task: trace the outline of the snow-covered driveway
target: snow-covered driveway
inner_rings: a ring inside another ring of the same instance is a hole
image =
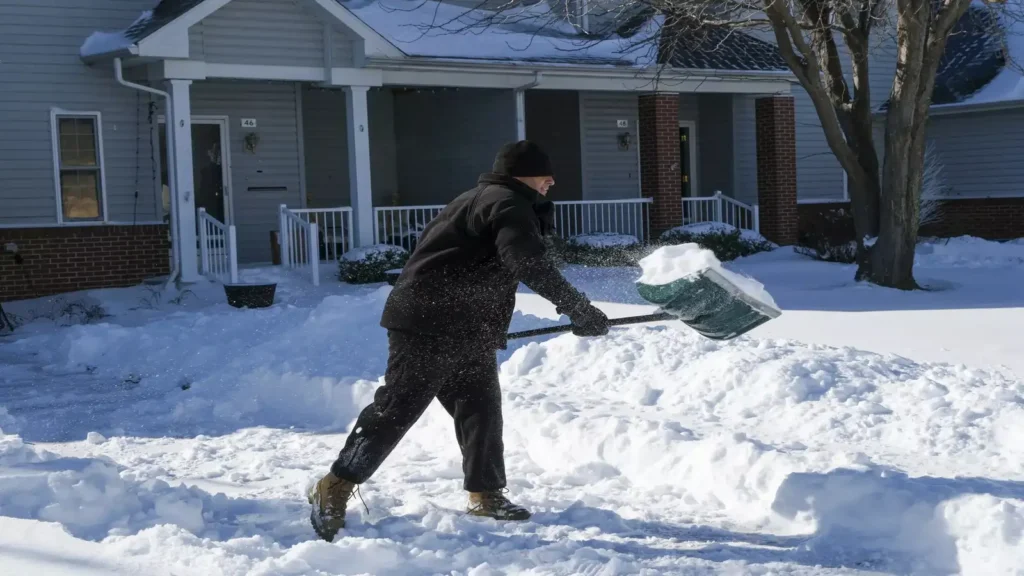
[[[213,287],[196,287],[181,303],[157,302],[142,288],[91,293],[111,316],[100,323],[57,328],[52,321],[35,322],[0,344],[0,498],[0,574],[889,574],[1019,574],[1024,562],[1024,361],[1013,338],[1024,320],[1023,248],[963,242],[924,248],[919,275],[938,291],[911,295],[853,285],[847,268],[812,262],[782,250],[733,265],[766,283],[785,315],[732,342],[711,342],[678,325],[621,328],[602,338],[555,337],[516,343],[501,355],[510,496],[536,512],[528,524],[502,523],[464,517],[459,454],[449,416],[435,403],[363,491],[369,513],[356,500],[349,529],[333,545],[317,540],[308,524],[304,488],[330,464],[356,414],[371,398],[386,361],[385,333],[376,325],[388,288],[332,286],[306,289],[298,279],[282,279],[279,305],[259,311],[232,310]],[[574,270],[570,277],[615,316],[641,305],[631,290],[632,270]],[[549,306],[524,292],[514,330],[552,323]],[[986,317],[984,330],[966,324]]]

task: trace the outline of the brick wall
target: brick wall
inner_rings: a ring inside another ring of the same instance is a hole
[[[136,285],[144,279],[169,274],[169,252],[168,227],[159,225],[138,226],[100,226],[6,229],[0,229],[0,247],[12,243],[17,244],[18,254],[24,259],[21,264],[16,263],[12,254],[0,253],[0,301],[20,300],[79,290]]]
[[[643,196],[654,199],[651,208],[651,232],[653,237],[682,224],[682,213],[680,171],[680,151],[678,118],[679,102],[677,94],[647,94],[639,96],[639,125],[641,186]]]
[[[949,200],[940,203],[939,221],[921,228],[921,236],[952,237],[966,235],[995,240],[1019,238],[1024,237],[1024,198]]]
[[[947,200],[941,204],[939,218],[937,222],[923,226],[920,231],[920,236],[938,237],[953,237],[967,235],[994,240],[1014,239],[1024,237],[1024,198],[1008,198],[1004,199],[977,199]],[[855,239],[849,202],[822,204],[799,204],[800,233],[810,233],[816,226],[820,227],[823,213],[841,210],[846,211],[837,230],[828,231],[839,241],[851,241]]]
[[[760,208],[760,230],[764,236],[780,245],[796,244],[798,232],[796,144],[794,102],[793,97],[769,97],[757,99],[755,104],[756,124],[758,200]]]

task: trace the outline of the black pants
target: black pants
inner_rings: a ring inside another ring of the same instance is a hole
[[[359,484],[370,478],[436,397],[454,420],[456,438],[463,454],[464,487],[467,491],[477,492],[501,489],[506,485],[503,454],[501,400],[495,347],[481,344],[389,331],[389,357],[384,384],[376,390],[373,402],[361,411],[352,431],[331,470],[338,477]]]

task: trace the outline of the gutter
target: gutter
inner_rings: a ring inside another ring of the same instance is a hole
[[[167,120],[166,138],[167,142],[168,176],[171,192],[170,212],[171,218],[172,263],[171,270],[165,289],[180,275],[180,266],[181,247],[177,234],[177,211],[175,197],[177,190],[175,172],[172,168],[176,162],[173,140],[173,113],[170,94],[164,91],[127,81],[123,76],[122,62],[120,56],[113,59],[116,80],[120,84],[129,88],[158,95],[165,99],[165,113]]]
[[[534,80],[528,83],[513,89],[517,92],[522,92],[534,88],[539,85],[543,76],[543,72],[539,71],[534,71]]]
[[[412,57],[407,60],[397,61],[390,59],[370,58],[367,63],[372,67],[387,70],[407,70],[411,68],[444,72],[454,70],[466,72],[509,72],[511,68],[521,70],[525,73],[546,71],[554,74],[572,76],[587,76],[591,75],[633,77],[646,73],[652,76],[658,71],[643,68],[620,66],[597,66],[581,64],[548,64],[536,62],[511,61],[504,63],[489,61]],[[795,79],[791,70],[750,70],[738,71],[703,69],[669,69],[661,71],[661,76],[700,76],[713,78],[748,79]]]

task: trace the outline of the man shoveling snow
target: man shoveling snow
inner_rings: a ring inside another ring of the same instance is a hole
[[[346,507],[359,485],[368,480],[436,397],[454,419],[457,439],[463,455],[464,487],[469,493],[469,514],[505,520],[526,520],[531,514],[502,495],[506,484],[503,450],[501,400],[495,351],[506,346],[506,334],[514,311],[516,290],[520,282],[556,305],[557,312],[569,316],[576,336],[598,336],[608,333],[608,318],[566,280],[546,254],[542,236],[552,232],[552,203],[544,198],[554,182],[550,159],[538,146],[525,140],[504,146],[495,159],[492,173],[481,174],[477,186],[454,199],[427,226],[395,285],[384,308],[381,325],[388,330],[389,355],[384,384],[376,390],[373,402],[363,409],[331,470],[309,490],[312,526],[321,537],[330,542],[345,525]]]

